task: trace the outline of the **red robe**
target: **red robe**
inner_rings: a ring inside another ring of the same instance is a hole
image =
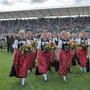
[[[30,59],[29,60],[29,69],[31,69],[35,68],[35,61],[37,54],[37,49],[35,49],[35,52],[31,53],[30,51],[29,55]]]
[[[29,68],[29,55],[27,56],[21,54],[19,50],[18,50],[15,55],[14,62],[14,66],[16,73],[17,77],[22,77],[20,78],[24,77],[27,77],[27,73]]]
[[[38,68],[40,73],[47,73],[49,71],[50,67],[50,52],[44,53],[43,49],[42,51],[41,49],[38,54]]]
[[[72,67],[72,65],[73,53],[70,49],[67,55],[68,55],[68,63],[69,67]]]
[[[50,52],[51,56],[50,54],[50,61],[52,67],[54,64],[54,51],[52,51]]]
[[[67,53],[63,50],[61,50],[59,58],[59,73],[58,71],[59,75],[67,75],[68,73],[69,66],[68,57],[68,53]]]
[[[86,65],[87,61],[88,61],[86,57],[87,55],[87,50],[82,47],[80,48],[79,48],[78,52],[77,56],[78,55],[80,62],[80,66],[85,67],[86,67]]]
[[[72,53],[73,55],[76,54],[77,51],[75,50],[76,49],[72,50]]]

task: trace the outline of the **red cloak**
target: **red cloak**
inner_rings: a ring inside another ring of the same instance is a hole
[[[37,54],[37,49],[35,48],[34,50],[36,51],[32,53],[31,51],[29,54],[29,58],[30,56],[29,63],[29,69],[31,69],[35,68],[35,61]]]
[[[63,50],[61,50],[59,58],[59,72],[57,72],[61,75],[67,75],[68,73],[69,66],[69,62],[67,61],[69,61],[68,57],[68,53],[67,53]]]
[[[27,77],[27,73],[29,68],[29,55],[27,56],[23,54],[23,56],[19,50],[18,50],[15,55],[14,62],[14,67],[18,78],[19,77]]]
[[[50,54],[51,54],[50,59],[51,66],[55,65],[54,64],[54,51],[51,51]]]
[[[43,49],[42,51],[41,49],[38,54],[38,68],[40,73],[47,73],[49,71],[50,67],[50,52],[44,53]]]
[[[80,66],[85,67],[86,67],[86,65],[87,61],[88,61],[86,57],[87,55],[87,50],[82,47],[80,47],[78,51],[78,54],[77,54],[79,58],[80,62]]]

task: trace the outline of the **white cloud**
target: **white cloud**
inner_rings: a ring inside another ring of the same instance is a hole
[[[0,0],[0,11],[10,11],[15,10],[13,11],[18,10],[23,10],[32,9],[43,8],[58,7],[64,7],[71,6],[75,6],[80,5],[78,6],[83,5],[90,5],[90,1],[89,0]],[[33,1],[33,3],[31,2]]]
[[[31,0],[32,3],[42,3],[48,1],[46,0]]]

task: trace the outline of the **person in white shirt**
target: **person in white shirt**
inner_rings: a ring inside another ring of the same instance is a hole
[[[59,40],[58,48],[60,48],[59,62],[59,69],[58,74],[63,76],[63,80],[66,81],[66,75],[68,74],[69,64],[70,64],[69,61],[70,61],[69,58],[71,56],[69,52],[71,51],[68,49],[69,41],[68,39],[68,35],[67,31],[63,31],[62,34],[62,40]]]
[[[31,72],[34,67],[35,69],[35,61],[37,54],[37,47],[34,47],[34,52],[32,53],[31,51],[29,54],[30,59],[29,63],[29,67],[28,74]],[[30,30],[27,35],[28,39],[27,37],[27,40],[31,46],[31,42],[36,40],[33,38],[33,34]]]
[[[22,30],[20,30],[19,33],[19,39],[16,39],[13,44],[12,47],[14,48],[13,57],[13,64],[12,69],[10,75],[10,77],[14,76],[20,78],[22,81],[22,86],[24,86],[24,82],[26,77],[27,77],[28,68],[29,66],[28,62],[29,62],[28,56],[26,57],[25,58],[23,54],[22,56],[19,50],[20,46],[25,45],[23,44],[28,44],[26,39],[25,38],[25,32]],[[23,58],[24,58],[24,59],[23,60]]]
[[[87,68],[86,70],[88,59],[88,52],[87,48],[82,45],[87,42],[88,42],[88,46],[89,44],[88,40],[86,36],[88,36],[85,34],[87,33],[83,31],[83,32],[80,33],[80,37],[78,41],[79,45],[81,46],[78,51],[78,55],[80,62],[80,70],[83,71],[83,68],[81,67],[84,67],[84,72],[87,73]]]
[[[49,64],[50,65],[49,61],[50,63],[50,53],[45,47],[45,45],[49,43],[49,40],[47,38],[47,30],[44,30],[42,34],[42,38],[38,41],[38,48],[37,46],[38,52],[38,58],[37,56],[38,60],[38,69],[39,73],[42,73],[44,78],[45,82],[47,82],[47,74],[50,68]]]
[[[72,65],[75,66],[76,66],[77,53],[77,50],[73,49],[75,50],[72,50],[73,56],[72,61]],[[71,37],[70,42],[76,42],[75,33],[72,33]]]

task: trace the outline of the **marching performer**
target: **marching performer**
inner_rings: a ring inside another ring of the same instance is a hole
[[[68,62],[69,66],[69,72],[71,73],[72,62],[73,56],[74,51],[73,51],[70,49],[69,48],[68,55],[69,55],[68,60],[69,64]],[[69,32],[67,32],[67,39],[68,43],[72,41],[70,41],[71,35],[71,33]]]
[[[60,51],[59,60],[59,65],[60,63],[59,68],[58,74],[60,75],[63,75],[63,80],[67,81],[66,80],[66,75],[68,74],[68,70],[70,66],[69,63],[69,59],[70,55],[68,47],[69,42],[68,39],[68,33],[65,31],[62,32],[62,38],[64,39],[60,40],[59,41],[58,48],[59,48],[63,49]]]
[[[38,44],[38,47],[37,47],[39,51],[38,52],[38,71],[43,74],[43,76],[46,83],[47,81],[47,74],[50,68],[49,64],[50,66],[50,55],[49,51],[45,48],[45,45],[49,43],[49,42],[47,38],[47,32],[48,31],[44,30],[42,36],[43,37],[39,40]]]
[[[58,56],[59,58],[58,53],[59,55],[59,49],[57,47],[56,51],[55,49],[53,53],[54,55],[54,61],[55,71],[57,72],[59,68],[59,61]],[[53,32],[53,35],[52,40],[55,45],[58,46],[58,43],[59,39],[57,33],[58,32]]]
[[[54,51],[51,51],[50,54],[50,63],[51,65],[49,66],[53,66],[54,64]],[[51,33],[49,33],[48,32],[47,37],[50,43],[51,41],[52,43]]]
[[[85,33],[84,31],[80,33],[80,37],[78,41],[78,42],[80,45],[81,46],[78,51],[78,55],[80,62],[81,69],[80,67],[81,71],[83,71],[82,67],[84,67],[84,72],[87,73],[86,67],[88,62],[88,57],[87,59],[88,55],[88,47],[89,43],[87,38],[86,35],[86,31]]]
[[[32,71],[33,68],[35,68],[35,60],[37,55],[37,51],[36,47],[33,46],[31,47],[34,47],[34,51],[36,51],[32,53],[32,52],[29,53],[30,59],[29,63],[30,65],[28,72],[29,75],[30,71]],[[29,31],[28,34],[28,41],[31,46],[34,41],[35,43],[33,36],[32,38],[33,35],[31,31]],[[36,39],[35,38],[35,40],[36,40]]]
[[[75,58],[76,60],[77,58],[77,52],[74,48],[74,50],[72,50],[73,56],[72,61],[72,65],[75,66],[76,64]],[[76,34],[72,33],[71,38],[70,42],[71,41],[72,42],[76,42],[75,35]]]
[[[24,86],[24,82],[26,77],[27,77],[27,74],[29,66],[29,56],[21,55],[20,51],[19,50],[20,46],[24,45],[25,44],[29,42],[25,39],[25,32],[22,30],[20,30],[19,33],[19,39],[17,39],[15,40],[13,45],[11,46],[14,48],[13,57],[13,66],[10,74],[11,78],[13,76],[15,76],[21,79],[22,81],[22,86]]]

